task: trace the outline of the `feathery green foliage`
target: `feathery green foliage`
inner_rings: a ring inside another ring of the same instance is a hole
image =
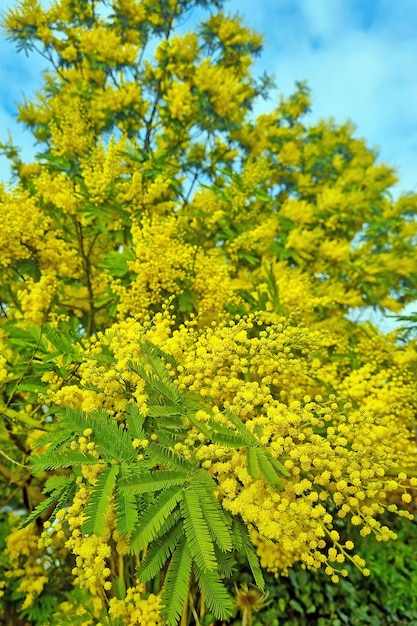
[[[149,505],[139,515],[135,530],[132,536],[131,548],[133,553],[137,554],[158,537],[165,520],[169,516],[180,501],[184,492],[176,486],[172,486],[162,490]]]
[[[114,465],[105,469],[99,475],[91,493],[85,511],[86,520],[83,524],[83,532],[88,535],[90,534],[101,535],[104,529],[106,522],[106,515],[113,492],[119,470],[118,465]]]
[[[193,559],[202,570],[214,570],[217,566],[214,549],[214,545],[211,536],[209,527],[204,517],[200,500],[199,495],[192,486],[184,490],[184,495],[181,501],[181,510],[183,517],[183,525],[189,549]]]
[[[184,538],[177,546],[172,556],[167,574],[162,596],[164,605],[163,613],[168,626],[175,626],[180,618],[188,595],[191,580],[192,566],[192,559],[188,543]]]

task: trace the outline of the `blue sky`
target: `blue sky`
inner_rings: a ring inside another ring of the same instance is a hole
[[[306,80],[312,91],[313,103],[309,121],[332,117],[341,124],[350,118],[357,127],[356,135],[365,138],[369,146],[379,150],[381,160],[396,168],[400,180],[394,191],[396,195],[404,191],[417,191],[417,0],[229,0],[225,6],[227,11],[241,14],[252,28],[264,33],[266,49],[256,65],[256,71],[273,73],[278,88],[272,98],[292,94],[296,80]],[[13,45],[5,41],[4,36],[0,40],[0,141],[6,140],[8,131],[12,134],[16,145],[20,146],[24,157],[29,159],[35,152],[30,133],[19,127],[14,119],[15,105],[22,101],[24,94],[30,97],[39,84],[39,78],[45,62],[36,55],[26,58],[23,53],[17,54]],[[6,159],[0,157],[0,180],[8,180],[9,174]],[[261,102],[257,112],[268,110],[275,102]],[[2,7],[13,6],[13,0],[0,0]]]

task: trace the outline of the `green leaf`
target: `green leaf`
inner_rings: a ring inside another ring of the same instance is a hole
[[[247,447],[247,467],[249,475],[254,479],[258,479],[260,476],[260,469],[258,459],[256,452],[256,449],[252,447]]]
[[[89,454],[70,450],[63,451],[47,452],[41,455],[35,455],[28,458],[33,467],[33,473],[36,475],[46,470],[52,470],[60,468],[67,468],[75,466],[97,464],[97,458]]]
[[[55,477],[58,479],[62,479],[58,485],[52,489],[53,493],[49,497],[38,505],[23,522],[20,527],[23,528],[27,526],[39,517],[55,503],[55,510],[50,519],[55,518],[56,512],[64,506],[68,500],[73,490],[74,482],[71,478],[65,477]]]
[[[114,578],[113,583],[113,588],[115,596],[118,600],[124,600],[126,596],[126,587],[124,579],[119,577],[118,578]]]
[[[248,443],[247,438],[240,436],[242,435],[235,434],[231,430],[230,435],[220,434],[212,431],[211,438],[212,442],[215,444],[227,447],[236,448],[243,448],[247,447]]]
[[[278,474],[281,474],[282,476],[289,477],[291,476],[291,473],[287,470],[283,464],[274,457],[271,455],[269,455],[269,459]]]
[[[278,489],[282,489],[282,485],[274,466],[269,459],[266,452],[262,449],[258,448],[254,448],[257,458],[260,470],[267,481],[271,486]]]
[[[79,360],[77,351],[74,347],[74,343],[72,339],[71,339],[61,332],[60,332],[55,328],[47,325],[43,327],[43,333],[47,339],[52,345],[58,351],[63,354],[69,354],[73,356],[78,362]]]
[[[232,614],[234,606],[233,602],[217,571],[202,571],[195,562],[193,569],[198,585],[205,600],[207,608],[215,615],[218,620],[227,620]]]
[[[99,536],[102,534],[106,524],[106,515],[109,507],[111,495],[112,496],[117,476],[119,472],[119,466],[114,465],[105,469],[98,477],[88,501],[85,511],[86,520],[83,524],[83,532],[89,535],[93,534]]]
[[[182,458],[174,452],[163,446],[155,443],[151,443],[146,450],[148,457],[157,465],[171,469],[180,471],[186,469],[191,469],[192,467],[191,463]]]
[[[184,496],[180,505],[183,518],[183,526],[192,557],[201,570],[215,570],[217,566],[213,542],[211,538],[209,527],[204,517],[198,494],[191,486],[184,491]]]
[[[157,345],[148,340],[140,344],[144,354],[150,357],[154,357],[159,358],[161,364],[163,369],[163,376],[166,376],[166,379],[172,382],[169,373],[167,372],[165,363],[169,363],[173,367],[177,367],[178,363],[172,355],[164,351]]]
[[[115,499],[115,506],[116,526],[117,530],[121,537],[124,537],[132,533],[137,522],[138,514],[136,499],[134,495],[126,494],[121,485],[122,480],[118,480],[116,484]],[[124,471],[123,466],[121,466],[120,473],[123,477]]]
[[[169,376],[165,366],[160,358],[158,357],[147,355],[148,364],[143,364],[137,361],[128,361],[128,366],[139,375],[148,385],[151,389],[158,392],[169,400],[173,404],[181,403],[181,397],[179,392]]]
[[[111,276],[116,277],[122,277],[129,272],[128,260],[132,260],[126,257],[126,255],[115,251],[111,251],[106,254],[103,258],[98,265],[101,268],[109,270]]]
[[[234,524],[234,529],[237,534],[239,534],[240,540],[249,565],[253,575],[256,586],[263,590],[265,586],[265,583],[262,571],[255,548],[250,538],[250,535],[247,527],[244,522],[235,517]]]
[[[70,480],[68,476],[53,476],[46,481],[41,493],[49,493],[55,490],[58,490],[63,487],[68,485],[69,481]]]
[[[215,550],[218,568],[219,573],[222,578],[230,578],[236,569],[236,560],[232,554],[223,552],[219,548],[215,543]]]
[[[129,434],[132,438],[136,438],[141,440],[146,439],[146,434],[143,428],[144,423],[146,418],[141,414],[137,405],[135,404],[128,404],[126,408],[126,421]]]
[[[20,275],[27,275],[34,279],[37,283],[41,276],[41,274],[36,260],[32,258],[26,259],[17,259],[14,263],[15,268]]]
[[[164,584],[162,595],[164,606],[162,614],[168,626],[177,626],[179,620],[182,614],[185,603],[189,593],[192,569],[192,559],[187,542],[184,539],[176,548],[171,560]]]
[[[196,479],[193,483],[193,487],[198,494],[203,514],[209,528],[211,536],[221,550],[227,552],[233,550],[233,536],[231,530],[231,522],[229,518],[229,514],[225,511],[215,496],[214,491],[216,485],[210,476],[208,481],[202,478],[202,473],[207,474],[204,470],[197,472]]]
[[[65,428],[60,425],[60,426],[51,431],[45,433],[38,438],[35,443],[36,448],[41,446],[48,445],[48,454],[54,451],[61,446],[66,443],[73,439],[73,432],[70,428]]]
[[[134,554],[138,554],[146,546],[157,537],[165,520],[172,512],[182,497],[183,493],[182,489],[175,486],[162,491],[144,511],[139,516],[136,526],[136,532],[132,537],[131,546],[131,550]]]
[[[182,524],[178,522],[172,529],[159,539],[153,542],[149,548],[145,557],[136,569],[136,575],[143,584],[154,578],[160,572],[174,550],[183,535],[183,531]]]
[[[193,311],[196,307],[196,298],[193,292],[187,290],[180,294],[178,298],[178,307],[180,312],[189,312]]]
[[[52,505],[57,499],[56,494],[52,494],[45,500],[36,506],[35,508],[22,523],[19,528],[24,528],[29,525],[34,521]]]
[[[82,433],[87,427],[91,428],[93,432],[91,436],[103,458],[108,461],[117,460],[120,462],[134,459],[137,454],[132,445],[132,440],[128,432],[112,417],[104,410],[95,410],[90,413],[86,413],[81,410],[77,409],[66,408],[60,420],[65,427],[69,428],[73,428],[75,433]]]
[[[225,415],[227,418],[236,429],[239,434],[247,440],[247,445],[252,444],[252,445],[258,443],[257,440],[251,432],[241,420],[240,418],[230,411],[225,411]]]
[[[158,491],[174,485],[183,485],[187,476],[187,472],[173,471],[162,471],[164,470],[146,473],[142,475],[134,475],[122,480],[121,484],[125,493],[128,494],[133,494]]]
[[[148,415],[155,417],[167,416],[170,417],[179,417],[181,414],[180,410],[178,406],[154,405],[148,405]]]
[[[34,393],[38,394],[43,393],[43,394],[48,392],[49,388],[47,385],[43,385],[42,383],[36,384],[31,384],[22,382],[18,384],[19,391],[25,391]]]

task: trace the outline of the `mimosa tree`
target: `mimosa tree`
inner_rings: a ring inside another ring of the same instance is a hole
[[[14,178],[0,189],[1,415],[2,570],[1,599],[5,624],[145,625],[191,623],[209,611],[214,619],[226,620],[237,611],[229,581],[238,559],[246,561],[262,599],[263,569],[282,574],[299,561],[312,571],[323,567],[336,584],[349,562],[370,575],[349,534],[352,526],[382,542],[396,537],[379,519],[383,512],[413,518],[408,508],[417,480],[415,456],[416,364],[415,342],[401,343],[395,333],[383,335],[369,323],[354,323],[346,317],[352,307],[371,306],[394,312],[415,298],[417,282],[415,194],[393,201],[389,191],[396,177],[354,133],[352,125],[337,126],[331,119],[308,125],[309,93],[304,83],[268,113],[254,117],[256,100],[269,95],[271,77],[254,78],[250,67],[262,48],[262,38],[223,10],[222,0],[58,0],[48,8],[36,0],[23,0],[4,15],[5,34],[23,50],[42,55],[49,63],[41,90],[18,107],[18,118],[32,134],[40,150],[33,162],[25,163],[15,145],[3,144]],[[204,17],[193,31],[184,30],[192,9]]]

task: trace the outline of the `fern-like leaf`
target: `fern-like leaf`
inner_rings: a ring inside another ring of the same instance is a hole
[[[138,516],[138,510],[135,496],[130,494],[126,494],[121,485],[122,480],[118,480],[116,484],[115,499],[116,527],[121,537],[124,537],[132,533],[136,524]],[[123,467],[122,465],[120,474],[123,476]]]
[[[181,510],[183,518],[183,526],[191,554],[194,560],[201,570],[215,570],[217,566],[213,542],[211,538],[210,529],[208,524],[203,514],[202,507],[199,500],[199,495],[191,486],[184,491],[184,496],[181,502]]]
[[[129,433],[119,424],[103,410],[96,410],[88,414],[78,409],[67,408],[62,418],[64,425],[68,427],[72,427],[76,433],[82,433],[85,428],[89,427],[93,430],[92,438],[103,458],[108,461],[115,459],[121,462],[131,460],[136,456]]]
[[[232,554],[221,551],[215,543],[215,550],[218,567],[218,570],[222,578],[230,578],[235,570],[236,566],[236,560]]]
[[[182,524],[178,522],[168,533],[152,543],[145,557],[136,569],[136,575],[142,583],[146,583],[155,577],[162,569],[176,547],[183,534]]]
[[[36,475],[46,470],[54,470],[60,468],[68,468],[73,466],[90,465],[97,463],[97,458],[87,453],[77,452],[79,451],[66,450],[50,452],[48,452],[41,455],[34,455],[29,458],[29,460],[32,465],[34,474]]]
[[[179,392],[171,380],[166,380],[159,378],[157,374],[153,370],[149,371],[145,366],[138,362],[128,361],[128,366],[142,378],[147,383],[151,390],[154,390],[169,400],[172,404],[181,403],[181,397]]]
[[[247,428],[240,418],[230,411],[225,411],[225,415],[230,423],[235,427],[236,431],[247,439],[248,445],[257,443],[255,436]]]
[[[234,530],[239,536],[241,543],[244,552],[253,575],[256,586],[263,590],[265,586],[265,583],[262,571],[256,551],[250,537],[248,529],[244,522],[236,518],[234,519]]]
[[[282,489],[282,485],[279,477],[276,472],[275,468],[269,459],[267,453],[263,449],[259,448],[254,448],[257,458],[260,470],[267,481],[271,486],[278,489]]]
[[[231,431],[229,435],[222,434],[216,432],[212,432],[211,437],[211,441],[215,444],[227,447],[239,449],[240,448],[245,448],[248,444],[247,438],[244,437],[239,434],[236,434]]]
[[[81,362],[80,356],[76,350],[73,342],[70,338],[65,336],[62,332],[58,332],[55,328],[45,325],[42,332],[48,340],[57,351],[62,354],[67,355],[67,354],[72,356],[75,362]]]
[[[202,571],[194,561],[193,568],[194,574],[201,592],[204,597],[207,608],[213,613],[218,620],[226,620],[231,616],[234,607],[233,602],[217,571]]]
[[[155,405],[148,405],[148,415],[155,417],[174,417],[178,418],[181,414],[180,410],[178,406],[168,405],[161,405],[157,404]],[[178,425],[178,419],[176,420],[172,420],[172,422],[167,422],[168,424],[170,423],[174,424],[176,422]]]
[[[193,482],[193,487],[199,497],[202,511],[210,531],[211,536],[218,546],[224,552],[230,552],[233,548],[233,538],[231,530],[231,524],[228,513],[224,510],[215,496],[214,492],[216,485],[209,475],[203,470],[199,470],[196,474],[195,480]]]
[[[126,421],[129,434],[132,438],[136,438],[141,440],[146,439],[146,434],[143,428],[146,417],[141,414],[137,405],[135,404],[128,404],[126,408]]]
[[[52,491],[51,495],[38,505],[28,516],[21,525],[20,527],[24,528],[33,522],[52,506],[55,502],[55,512],[61,509],[65,505],[69,498],[74,486],[74,482],[71,478],[65,477],[55,477],[56,479],[54,488],[52,485],[53,478],[49,480],[49,487],[48,491]],[[54,518],[55,514],[51,517]]]
[[[136,526],[136,533],[132,536],[131,547],[131,551],[135,554],[137,554],[152,541],[157,538],[166,518],[170,515],[182,497],[182,489],[174,486],[162,491],[154,500],[139,516]]]
[[[178,471],[191,470],[192,466],[190,462],[182,458],[174,452],[163,446],[152,442],[146,450],[148,456],[155,464],[169,469]]]
[[[159,491],[168,487],[175,485],[183,485],[187,477],[187,472],[173,471],[156,471],[154,472],[145,473],[142,475],[134,475],[122,480],[121,484],[126,494],[134,494]]]
[[[247,466],[248,472],[251,477],[255,479],[260,479],[260,469],[258,459],[256,452],[256,449],[252,447],[247,447]]]
[[[243,546],[242,533],[241,524],[243,523],[240,519],[233,515],[232,522],[232,526],[231,530],[233,537],[234,544],[235,550],[239,552],[243,550]]]
[[[51,431],[45,433],[38,438],[35,443],[35,449],[44,445],[48,445],[48,453],[54,451],[61,446],[73,439],[73,429],[64,428],[61,423],[59,427]]]
[[[290,473],[285,467],[282,463],[270,455],[269,458],[270,461],[278,474],[279,474],[286,477],[290,477],[291,475]]]
[[[148,340],[140,344],[143,352],[146,356],[151,357],[156,357],[168,363],[173,367],[177,367],[178,363],[172,355],[163,351],[160,347]],[[164,367],[165,369],[165,363]]]
[[[57,502],[54,510],[49,519],[51,523],[55,520],[57,513],[66,506],[69,501],[71,501],[75,492],[75,488],[76,484],[73,476],[71,481],[62,491]]]
[[[38,518],[43,513],[49,508],[51,507],[53,503],[57,501],[57,497],[54,493],[45,500],[36,506],[34,510],[29,514],[21,524],[19,528],[25,528]]]
[[[179,620],[182,614],[185,603],[189,593],[192,569],[192,559],[187,542],[184,540],[178,544],[172,557],[163,588],[162,596],[164,607],[162,613],[165,620],[168,626],[177,626]]]
[[[85,510],[85,514],[87,518],[83,525],[83,533],[90,535],[92,534],[100,536],[104,529],[106,522],[106,516],[118,473],[120,466],[114,465],[107,468],[98,476],[97,481],[90,496]]]
[[[43,494],[47,493],[51,493],[53,491],[58,490],[68,485],[69,481],[70,480],[68,476],[53,476],[46,481],[42,490]]]

